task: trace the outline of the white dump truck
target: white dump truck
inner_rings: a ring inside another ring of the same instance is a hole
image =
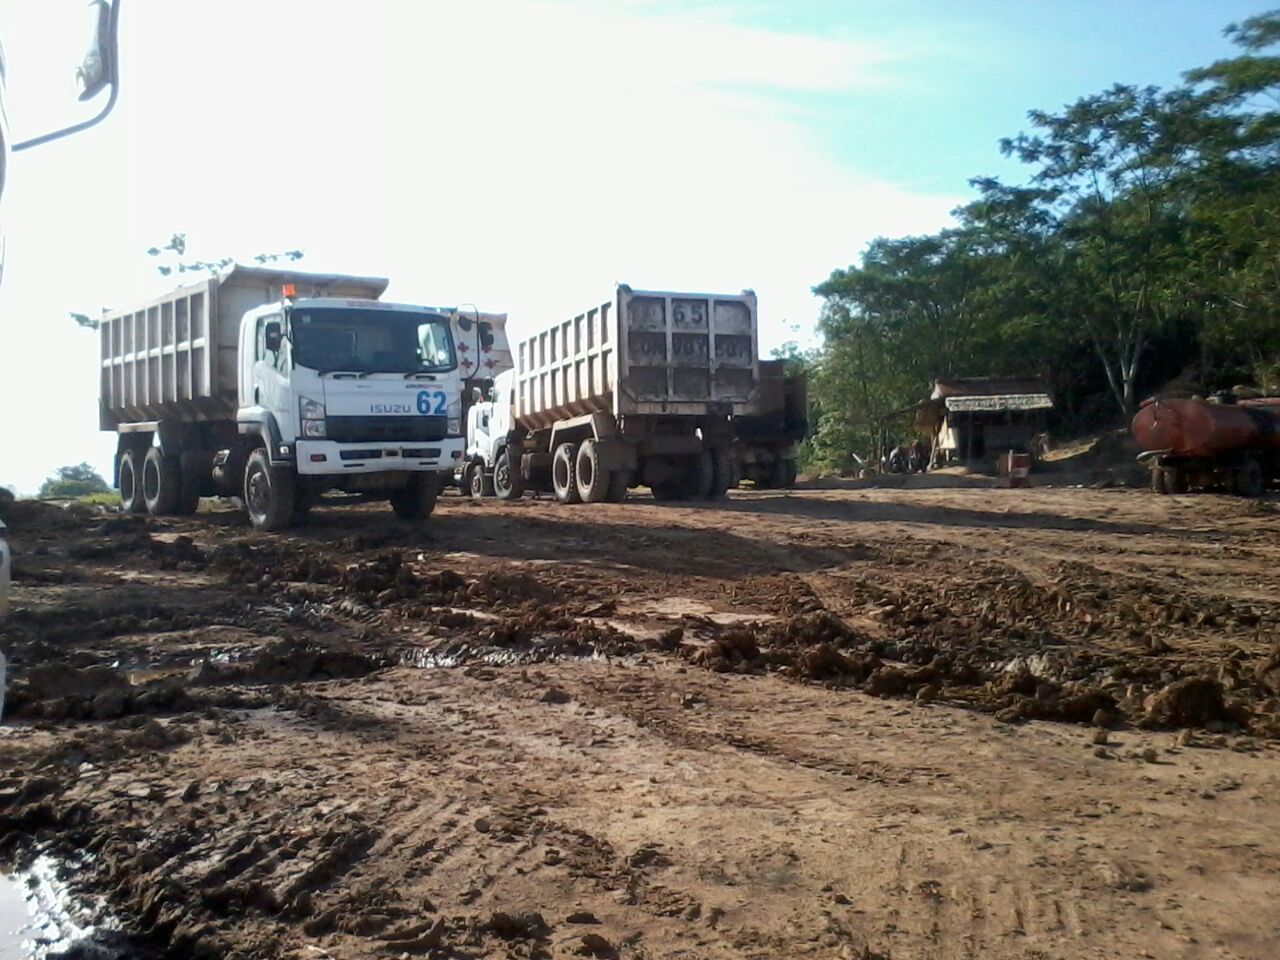
[[[562,503],[621,501],[631,486],[647,486],[659,500],[721,497],[733,482],[732,416],[747,412],[757,390],[757,305],[755,293],[715,294],[635,290],[619,284],[610,298],[517,342],[513,369],[498,376],[489,401],[472,405],[467,418],[468,453],[462,488],[477,496],[519,497],[526,489],[552,491]]]
[[[100,326],[101,362],[100,427],[118,433],[115,476],[126,511],[156,514],[191,514],[202,495],[242,496],[253,526],[274,531],[303,518],[324,492],[334,489],[385,497],[402,519],[427,518],[447,475],[461,462],[465,445],[461,430],[461,382],[448,313],[428,307],[382,302],[386,279],[235,266],[134,309],[107,314]]]

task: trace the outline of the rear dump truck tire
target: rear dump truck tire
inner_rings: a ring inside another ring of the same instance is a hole
[[[579,494],[584,502],[597,503],[607,501],[610,487],[611,472],[601,467],[598,445],[594,439],[586,439],[579,445],[575,460],[575,479]]]
[[[265,449],[260,447],[253,450],[248,459],[245,470],[243,497],[251,525],[256,529],[270,532],[286,529],[293,520],[296,500],[295,479],[291,469],[287,467],[273,467]]]
[[[713,484],[711,496],[716,499],[723,498],[734,484],[734,465],[731,450],[724,448],[717,448],[712,450],[713,470]]]
[[[694,460],[689,482],[689,496],[698,499],[709,499],[715,497],[715,468],[712,450],[703,450]]]
[[[146,513],[147,507],[143,494],[142,473],[142,462],[145,455],[140,451],[129,449],[122,453],[119,466],[118,482],[123,512],[133,514]]]
[[[523,496],[524,488],[523,481],[518,463],[513,464],[508,449],[503,449],[495,463],[493,479],[494,494],[501,500],[514,500],[519,499]]]
[[[577,444],[565,441],[557,446],[554,453],[552,467],[553,488],[557,500],[564,504],[575,504],[581,502],[581,495],[577,485],[576,472]]]
[[[1266,492],[1266,481],[1261,466],[1253,456],[1246,456],[1242,464],[1236,470],[1233,479],[1233,487],[1236,494],[1246,497],[1260,497]]]
[[[397,517],[403,520],[412,521],[427,519],[433,511],[443,484],[442,475],[436,472],[411,474],[406,486],[392,493],[388,499]]]
[[[630,470],[620,469],[610,472],[609,485],[606,500],[613,503],[623,503],[627,498],[631,479]]]
[[[196,451],[180,455],[180,489],[174,513],[178,515],[187,516],[195,514],[198,509],[204,478],[208,472],[208,459]]]
[[[147,450],[143,461],[142,482],[143,494],[147,511],[154,516],[171,515],[177,513],[181,497],[182,476],[181,463],[178,457],[164,455],[160,449],[153,446]]]

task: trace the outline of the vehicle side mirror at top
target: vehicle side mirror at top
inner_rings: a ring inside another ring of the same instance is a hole
[[[90,45],[80,66],[76,71],[76,79],[83,89],[78,99],[82,102],[92,99],[114,81],[114,61],[116,50],[112,28],[112,9],[105,0],[94,0],[89,5],[94,22]]]
[[[478,403],[484,401],[484,395],[482,391],[479,387],[472,387],[472,401]]]
[[[265,349],[271,352],[277,352],[281,347],[283,339],[283,334],[281,325],[277,322],[269,322],[264,329],[264,343]]]

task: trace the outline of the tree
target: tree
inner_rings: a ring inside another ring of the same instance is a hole
[[[42,497],[73,498],[98,493],[108,493],[112,489],[90,464],[86,462],[72,466],[64,466],[57,469],[54,475],[45,480],[38,493]]]

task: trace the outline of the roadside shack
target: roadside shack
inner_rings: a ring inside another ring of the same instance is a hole
[[[1007,452],[1037,454],[1038,439],[1045,430],[1045,416],[1054,406],[1045,383],[1036,379],[985,378],[953,378],[936,380],[930,399],[918,408],[916,423],[917,431],[932,438],[930,469],[957,463],[970,467],[990,465]]]

